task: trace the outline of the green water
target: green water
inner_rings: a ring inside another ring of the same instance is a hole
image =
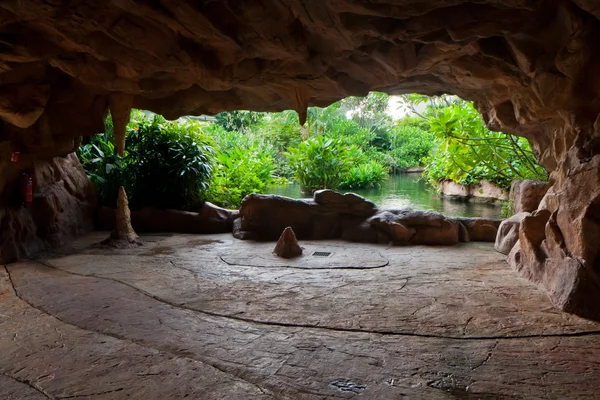
[[[501,218],[501,206],[444,199],[437,195],[427,183],[419,179],[420,174],[402,174],[390,177],[380,189],[352,190],[345,191],[340,189],[341,193],[354,192],[372,201],[382,209],[395,209],[409,207],[415,209],[437,211],[449,216],[470,217]],[[265,193],[280,195],[295,198],[304,198],[309,197],[302,194],[298,184],[270,186]]]

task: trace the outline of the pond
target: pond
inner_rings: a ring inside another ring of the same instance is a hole
[[[497,205],[452,200],[441,198],[424,180],[420,179],[420,174],[411,173],[390,176],[384,185],[379,189],[351,190],[338,190],[343,193],[354,192],[374,202],[382,209],[395,209],[409,207],[414,209],[438,211],[448,216],[467,217],[501,218],[501,207]],[[280,195],[295,198],[306,198],[310,196],[302,195],[299,184],[293,184],[272,186],[267,189],[266,193]]]

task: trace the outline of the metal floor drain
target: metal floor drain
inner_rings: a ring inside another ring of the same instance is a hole
[[[331,255],[333,253],[329,252],[320,251],[316,251],[312,253],[312,256],[321,257],[327,257]]]
[[[354,382],[347,379],[338,379],[329,383],[329,387],[334,390],[337,390],[343,392],[347,392],[360,393],[367,389],[367,385]]]

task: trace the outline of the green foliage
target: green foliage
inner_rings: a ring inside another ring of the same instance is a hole
[[[105,131],[104,133],[84,138],[84,142],[78,149],[77,154],[84,169],[89,177],[96,187],[98,192],[98,197],[100,204],[115,207],[119,188],[123,179],[122,162],[121,158],[116,153],[116,149],[113,134],[113,129],[112,120],[109,115],[105,122]]]
[[[214,151],[209,140],[202,132],[201,126],[195,122],[180,123],[170,122],[157,115],[151,120],[142,112],[133,110],[126,137],[126,151],[123,159],[116,155],[111,120],[107,119],[105,134],[91,137],[89,141],[81,147],[78,153],[84,168],[98,189],[101,204],[114,207],[119,186],[125,186],[132,208],[154,206],[162,208],[193,209],[200,205],[211,178]]]
[[[512,201],[508,200],[509,201],[503,201],[502,203],[501,214],[502,218],[507,218],[511,217],[514,213],[514,205]]]
[[[226,152],[219,152],[217,158],[217,167],[207,197],[209,201],[224,207],[238,207],[245,196],[252,193],[260,193],[264,191],[267,185],[273,181],[273,172],[275,165],[270,154],[255,148],[236,148]]]
[[[389,148],[388,152],[391,156],[391,161],[389,166],[395,171],[400,171],[409,167],[422,165],[425,159],[430,153],[434,146],[434,137],[431,132],[422,128],[417,125],[400,124],[389,131]]]
[[[388,173],[385,167],[378,162],[373,160],[371,160],[352,167],[350,169],[344,178],[340,185],[341,188],[350,189],[379,188],[386,180],[388,176]]]
[[[131,124],[127,136],[127,154],[125,158],[127,175],[131,180],[130,184],[131,190],[130,201],[133,207],[140,207],[150,205],[162,208],[173,208],[192,209],[201,205],[204,193],[208,188],[213,168],[214,150],[209,139],[203,132],[200,124],[193,122],[178,123],[166,121],[163,117],[157,115],[151,120],[141,118]]]
[[[352,164],[351,149],[347,147],[339,140],[322,136],[317,136],[301,143],[296,147],[291,147],[286,155],[289,163],[294,174],[294,178],[299,182],[304,192],[311,193],[319,189],[337,189],[343,181]]]
[[[436,141],[436,150],[427,160],[426,175],[429,181],[436,182],[447,179],[463,184],[471,184],[485,179],[507,189],[513,179],[534,179],[543,180],[547,179],[545,172],[536,162],[534,153],[526,139],[488,130],[485,126],[481,117],[472,104],[460,101],[444,108],[438,109],[433,116],[429,118],[430,131],[434,134]]]
[[[264,113],[241,110],[238,111],[222,112],[215,116],[217,124],[221,126],[228,131],[242,131],[259,122],[264,118]]]

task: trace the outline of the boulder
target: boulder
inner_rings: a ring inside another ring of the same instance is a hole
[[[537,209],[550,186],[548,182],[535,181],[531,180],[516,180],[512,182],[509,197],[513,209],[512,211],[514,214],[522,212],[532,212]]]
[[[42,250],[65,244],[78,236],[93,230],[94,226],[93,217],[97,199],[94,186],[85,173],[76,155],[72,153],[62,157],[55,157],[48,160],[27,160],[0,173],[0,194],[0,263],[8,263],[24,257],[28,257]],[[27,208],[22,205],[20,181],[21,168],[26,166],[33,179],[33,204]],[[5,160],[0,156],[0,171]]]
[[[390,210],[382,212],[372,217],[368,220],[370,224],[385,232],[392,240],[395,244],[417,244],[440,245],[451,245],[459,242],[459,224],[455,221],[453,221],[436,212],[428,211],[413,210],[408,208],[400,210]]]
[[[390,243],[392,240],[386,233],[378,229],[363,218],[355,217],[346,217],[341,218],[341,224],[342,230],[341,239],[352,242],[369,243]]]
[[[311,200],[305,200],[293,199],[281,196],[252,194],[245,197],[242,202],[240,208],[241,223],[240,232],[253,232],[253,238],[261,240],[277,240],[284,229],[288,226],[292,228],[299,239],[332,239],[341,237],[340,214],[316,203]]]
[[[298,257],[302,255],[303,249],[299,245],[296,237],[291,227],[286,227],[282,233],[276,245],[274,252],[277,256],[284,258],[293,258]]]
[[[502,223],[502,220],[489,219],[483,218],[455,218],[455,220],[463,225],[466,229],[468,233],[470,241],[495,242],[500,224]]]
[[[494,246],[495,250],[503,254],[508,255],[518,240],[519,238],[519,229],[521,221],[531,213],[522,212],[517,214],[516,214],[505,220],[500,223],[496,237]]]
[[[392,242],[396,244],[407,244],[416,233],[416,229],[407,227],[398,221],[398,215],[388,211],[384,211],[368,219],[368,223],[379,230],[385,232]]]
[[[410,244],[425,245],[454,245],[460,242],[459,227],[459,223],[449,219],[444,219],[439,226],[420,226],[414,227],[416,231],[415,235],[410,238],[409,242]]]
[[[377,212],[377,208],[374,203],[354,193],[348,193],[342,194],[328,189],[316,191],[313,196],[314,202],[325,207],[329,210],[344,214],[362,217],[369,217],[373,215]]]

